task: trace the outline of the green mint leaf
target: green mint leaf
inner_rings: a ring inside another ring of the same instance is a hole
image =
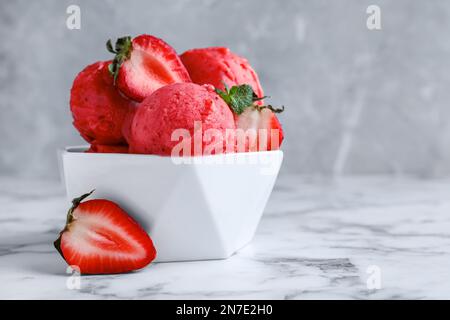
[[[254,93],[252,88],[250,85],[246,84],[238,86],[233,86],[230,90],[224,82],[225,91],[216,88],[215,90],[218,95],[226,102],[233,112],[239,115],[248,107],[250,107],[253,103],[253,97]]]
[[[222,81],[226,92],[229,92],[229,88],[225,81]]]
[[[230,99],[228,91],[223,91],[219,89],[216,88],[215,91],[229,106],[231,103],[231,99]]]
[[[266,108],[270,110],[275,113],[279,113],[284,111],[284,105],[280,108],[273,107],[272,105],[264,105],[262,106],[254,104],[254,102],[262,100],[269,97],[268,96],[258,97],[250,85],[246,84],[234,86],[229,89],[225,83],[224,84],[225,89],[224,91],[220,89],[216,88],[215,91],[227,104],[232,110],[235,114],[239,115],[243,113],[247,107],[253,107],[260,111]]]
[[[236,114],[239,115],[243,113],[245,109],[253,104],[253,88],[249,85],[246,84],[238,86],[233,86],[230,90],[231,103],[231,107]]]

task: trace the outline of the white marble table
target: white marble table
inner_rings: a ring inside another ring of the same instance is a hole
[[[0,177],[0,299],[28,298],[49,299],[102,299],[107,298],[178,299],[302,299],[321,298],[325,299],[432,298],[450,298],[450,180],[422,180],[411,178],[363,177],[334,180],[296,176],[280,177],[253,242],[228,260],[154,264],[139,272],[121,275],[81,277],[79,289],[68,289],[65,263],[51,245],[63,225],[68,204],[65,200],[63,190],[57,182],[21,180]],[[379,270],[381,289],[367,288],[367,282],[375,284]]]

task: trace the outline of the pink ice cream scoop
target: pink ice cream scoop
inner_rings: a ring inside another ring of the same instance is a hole
[[[252,87],[254,91],[259,97],[263,97],[264,93],[256,73],[245,58],[239,56],[232,52],[228,48],[222,47],[208,47],[210,48],[192,49],[185,52],[180,56],[183,63],[188,71],[193,82],[199,84],[210,84],[217,88],[224,90],[224,81],[229,88],[235,85],[248,84]]]
[[[177,83],[162,87],[149,96],[138,106],[131,123],[130,132],[128,139],[130,147],[130,153],[172,155],[172,150],[175,146],[179,147],[182,141],[188,144],[191,153],[175,154],[184,156],[189,155],[213,154],[225,152],[226,129],[235,129],[235,124],[232,112],[228,106],[215,92],[211,85],[200,85],[192,83]],[[220,146],[220,148],[210,151],[213,145]]]

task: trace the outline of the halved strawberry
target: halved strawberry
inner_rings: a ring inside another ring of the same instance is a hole
[[[280,147],[284,137],[283,131],[280,123],[274,112],[267,108],[261,108],[258,106],[246,108],[240,115],[235,115],[237,129],[241,129],[248,133],[248,130],[254,131],[255,139],[247,139],[241,146],[241,150],[239,148],[239,140],[237,146],[237,151],[254,151],[276,150]]]
[[[279,149],[284,137],[282,127],[275,114],[284,111],[284,106],[280,108],[276,108],[271,105],[260,105],[256,103],[267,97],[258,97],[252,88],[249,84],[238,85],[230,88],[226,85],[224,90],[216,88],[215,91],[228,105],[234,114],[236,125],[236,131],[235,140],[237,152],[274,150]]]
[[[107,274],[127,272],[142,268],[149,264],[157,255],[151,239],[145,231],[122,209],[112,201],[102,199],[98,199],[81,202],[94,191],[72,200],[73,205],[68,212],[66,226],[61,232],[59,237],[54,243],[56,248],[69,265],[78,267],[81,274]]]
[[[191,82],[190,76],[174,49],[164,41],[151,35],[141,35],[135,38],[127,37],[119,38],[116,43],[114,49],[110,39],[107,43],[107,49],[116,55],[110,67],[110,71],[120,91],[130,98],[140,102],[160,87],[174,83],[187,82]]]

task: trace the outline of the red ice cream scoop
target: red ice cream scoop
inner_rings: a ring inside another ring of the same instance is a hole
[[[193,82],[199,84],[210,84],[217,88],[224,90],[224,82],[229,88],[235,85],[248,84],[251,86],[258,97],[263,97],[264,93],[256,73],[245,58],[241,57],[224,47],[207,47],[209,48],[192,49],[185,52],[180,56],[183,63],[188,71]]]
[[[122,133],[122,126],[129,109],[134,102],[122,96],[113,84],[113,80],[108,70],[108,66],[112,61],[105,61],[103,62],[97,62],[88,66],[78,74],[72,86],[70,100],[70,106],[73,117],[73,124],[77,128],[81,135],[87,142],[108,145],[125,144],[125,140]]]
[[[238,56],[225,47],[208,47],[210,48],[195,49],[189,50],[181,55],[181,59],[188,71],[193,82],[200,84],[210,84],[223,91],[228,91],[225,87],[224,82],[229,88],[236,86],[249,85],[258,98],[264,97],[264,93],[256,73],[245,58]],[[236,127],[245,131],[254,131],[257,137],[251,141],[245,140],[243,146],[237,146],[237,151],[254,151],[273,150],[278,149],[283,140],[283,131],[277,117],[271,109],[267,108],[263,108],[264,104],[264,100],[257,100],[252,103],[261,107],[260,109],[250,106],[242,113],[235,113]]]
[[[133,118],[130,130],[129,144],[131,153],[171,155],[173,148],[183,141],[189,141],[190,154],[183,153],[178,155],[196,155],[208,153],[212,154],[225,152],[226,129],[236,129],[233,114],[228,106],[215,92],[213,87],[209,85],[199,85],[192,83],[178,83],[162,87],[149,96],[138,106]],[[219,146],[215,150],[213,146]],[[192,140],[182,140],[188,138]]]

